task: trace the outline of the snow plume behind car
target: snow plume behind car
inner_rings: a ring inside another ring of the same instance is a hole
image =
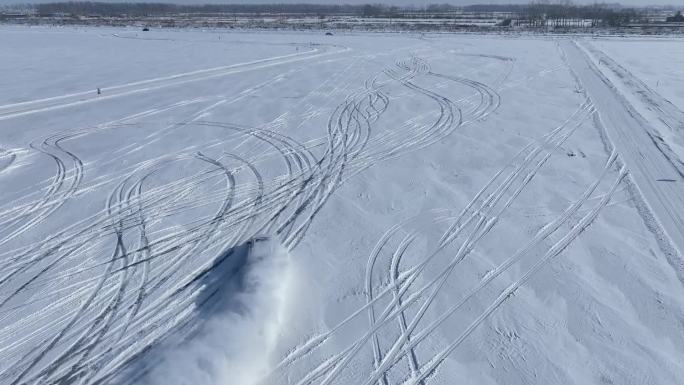
[[[258,237],[229,252],[234,261],[220,273],[230,282],[222,282],[220,290],[209,295],[216,297],[210,311],[200,310],[200,317],[207,317],[201,326],[179,345],[161,349],[159,362],[151,368],[145,382],[151,385],[210,384],[239,384],[244,385],[257,384],[269,371],[271,353],[275,345],[280,328],[290,279],[289,254],[276,240],[265,237]]]

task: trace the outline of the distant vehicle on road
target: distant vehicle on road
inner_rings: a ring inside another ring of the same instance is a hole
[[[333,36],[333,33],[331,32],[326,32],[326,36]]]
[[[145,32],[149,31],[149,28],[148,27],[145,27],[141,30]]]

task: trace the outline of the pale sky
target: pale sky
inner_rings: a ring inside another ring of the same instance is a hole
[[[396,5],[423,5],[425,0],[139,0],[139,2],[154,2],[188,4],[231,4],[282,3],[306,3],[329,4],[357,4],[378,3]],[[663,5],[684,6],[684,0],[597,0],[574,0],[574,4],[591,4],[595,2],[600,2],[613,3],[618,2],[625,6]],[[448,3],[455,5],[486,4],[526,4],[529,0],[426,0],[427,4],[433,3],[438,4]],[[0,4],[36,3],[49,2],[70,1],[68,0],[0,0]],[[93,1],[122,2],[115,0],[90,0]],[[127,2],[136,2],[137,0],[124,0]]]

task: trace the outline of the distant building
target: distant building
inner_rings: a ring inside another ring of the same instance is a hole
[[[675,16],[668,17],[666,18],[666,22],[684,22],[684,15],[682,15],[681,11],[678,11]]]

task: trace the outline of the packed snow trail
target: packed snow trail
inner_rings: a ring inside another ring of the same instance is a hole
[[[250,71],[317,58],[342,52],[347,49],[339,47],[327,47],[322,49],[316,48],[306,51],[226,66],[206,69],[146,80],[103,88],[93,91],[87,91],[24,102],[0,105],[0,121],[32,114],[51,111],[57,109],[82,105],[88,103],[112,99],[184,84],[190,82],[205,80]]]
[[[672,183],[662,182],[663,179],[682,181],[680,171],[673,166],[671,155],[663,152],[658,146],[649,128],[650,123],[637,113],[634,109],[616,89],[575,42],[570,40],[563,40],[560,44],[566,52],[569,64],[597,108],[601,122],[609,137],[629,171],[630,175],[661,228],[678,252],[679,256],[670,261],[680,277],[684,281],[684,263],[681,258],[684,247],[684,191],[682,183]]]

